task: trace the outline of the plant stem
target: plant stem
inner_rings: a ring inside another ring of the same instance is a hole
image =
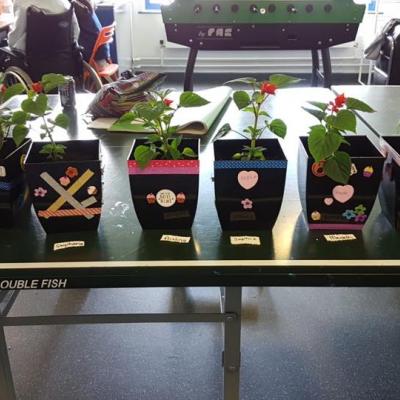
[[[44,130],[45,128],[46,136],[49,138],[52,145],[52,149],[50,154],[50,158],[54,161],[56,161],[56,150],[55,152],[56,145],[53,139],[52,134],[52,130],[48,127],[47,122],[44,116],[42,116],[43,124]]]

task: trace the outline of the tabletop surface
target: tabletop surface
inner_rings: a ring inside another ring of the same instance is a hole
[[[296,177],[298,136],[307,134],[307,127],[315,123],[314,119],[300,108],[307,100],[326,101],[333,99],[333,95],[329,90],[320,88],[283,89],[269,106],[269,113],[285,120],[288,126],[288,135],[282,145],[288,161],[287,181],[282,208],[275,227],[270,231],[223,232],[219,225],[214,204],[212,139],[219,126],[228,121],[236,129],[244,128],[249,121],[250,115],[238,112],[234,104],[230,104],[201,142],[199,203],[193,227],[188,231],[143,231],[138,223],[131,200],[126,161],[132,142],[137,135],[88,130],[82,116],[78,114],[74,125],[68,134],[60,131],[58,138],[100,139],[104,166],[104,207],[98,231],[46,235],[32,212],[23,215],[13,229],[0,229],[0,279],[21,277],[68,276],[74,280],[70,287],[102,286],[168,285],[181,284],[222,284],[223,277],[230,275],[230,283],[257,284],[263,282],[258,276],[274,275],[278,282],[282,275],[282,283],[299,274],[315,277],[335,273],[356,277],[357,273],[395,275],[400,272],[400,236],[381,213],[379,204],[376,205],[363,231],[355,234],[357,240],[341,242],[327,242],[324,236],[327,232],[309,232],[303,216],[299,199]],[[251,235],[260,237],[262,246],[231,246],[230,235]],[[192,237],[189,244],[177,244],[160,241],[162,234],[172,234]],[[85,241],[85,247],[53,251],[54,244],[68,241]],[[359,133],[371,135],[370,130],[359,121]],[[80,96],[79,114],[84,111],[87,97]],[[227,138],[237,138],[236,134],[230,133]],[[90,285],[82,280],[92,278]],[[111,276],[115,277],[113,283],[109,280]]]

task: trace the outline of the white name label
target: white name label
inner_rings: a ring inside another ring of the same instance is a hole
[[[53,250],[56,251],[65,249],[69,248],[82,247],[86,246],[84,241],[70,241],[68,242],[63,242],[55,243],[53,247]]]
[[[329,242],[346,241],[352,240],[356,240],[357,239],[355,235],[353,234],[332,234],[328,235],[324,235],[325,239]]]
[[[190,242],[191,238],[191,237],[178,236],[170,235],[162,235],[160,241],[164,241],[177,243],[181,243],[186,244]]]
[[[260,246],[261,244],[261,242],[260,237],[254,236],[231,236],[230,239],[231,244],[234,245],[251,245]]]
[[[60,279],[55,278],[51,279],[31,279],[25,280],[21,279],[17,280],[0,280],[0,290],[11,290],[20,289],[18,290],[27,289],[59,289],[67,287],[67,279]]]

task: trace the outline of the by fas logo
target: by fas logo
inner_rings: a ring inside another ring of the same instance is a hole
[[[232,38],[232,33],[233,29],[231,28],[215,27],[211,27],[206,30],[207,31],[201,30],[200,29],[198,36],[202,38]]]

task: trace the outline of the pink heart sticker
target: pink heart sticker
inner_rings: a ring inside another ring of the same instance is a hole
[[[240,186],[247,190],[249,190],[255,186],[257,184],[258,180],[258,173],[254,171],[240,171],[237,177]]]
[[[343,185],[339,185],[335,186],[332,192],[334,199],[341,203],[345,203],[346,202],[352,198],[354,194],[354,187],[350,185],[346,185],[342,186]]]
[[[334,200],[333,198],[329,197],[330,198],[325,198],[324,201],[324,203],[328,206],[332,205]]]

